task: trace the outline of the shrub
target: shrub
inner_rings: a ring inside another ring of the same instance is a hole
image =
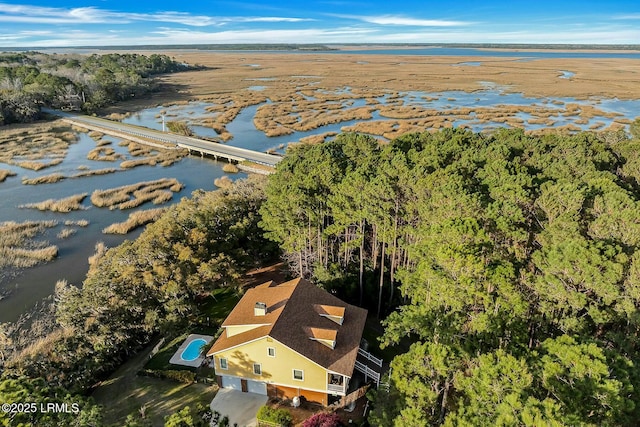
[[[292,416],[287,410],[283,409],[275,409],[270,407],[264,404],[259,410],[256,417],[259,421],[265,421],[279,424],[282,426],[289,426],[292,420]]]
[[[303,422],[302,427],[340,427],[344,425],[338,415],[334,413],[319,413],[312,416]]]
[[[194,383],[196,375],[194,372],[183,370],[156,370],[145,369],[139,372],[139,376],[140,375],[163,379],[167,379],[189,384]]]

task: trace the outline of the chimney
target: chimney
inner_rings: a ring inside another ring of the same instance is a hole
[[[265,316],[267,312],[267,307],[265,303],[261,302],[256,302],[254,308],[254,316]]]

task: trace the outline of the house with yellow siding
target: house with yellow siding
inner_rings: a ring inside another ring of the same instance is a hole
[[[301,278],[282,283],[268,282],[248,290],[222,324],[223,331],[206,355],[214,359],[218,386],[283,398],[303,397],[309,401],[327,405],[331,396],[345,396],[352,376],[367,315],[366,310],[350,305]]]

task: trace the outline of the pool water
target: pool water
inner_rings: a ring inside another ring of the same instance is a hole
[[[200,357],[200,350],[203,345],[207,343],[207,340],[201,339],[195,339],[189,343],[183,351],[181,355],[181,359],[185,361],[191,361],[195,360]]]

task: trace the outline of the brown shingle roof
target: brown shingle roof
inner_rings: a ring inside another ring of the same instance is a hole
[[[351,377],[367,315],[366,310],[347,304],[334,296],[303,279],[299,278],[279,285],[269,282],[252,289],[246,293],[222,324],[223,327],[237,325],[268,324],[228,338],[224,332],[207,354],[212,354],[267,335],[272,337],[295,351],[329,370]],[[333,313],[344,311],[344,321],[342,325],[338,325],[333,321],[318,314],[317,306],[330,306]],[[309,331],[322,331],[323,339],[337,341],[334,349],[311,339]],[[267,304],[267,316],[254,316],[253,309],[256,302],[263,302]]]

